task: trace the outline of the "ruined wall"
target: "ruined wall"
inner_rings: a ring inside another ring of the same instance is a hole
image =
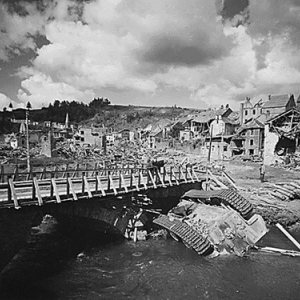
[[[275,158],[274,153],[275,147],[279,140],[279,136],[275,133],[269,131],[269,124],[266,124],[265,127],[265,131],[264,150],[264,155],[263,160],[265,165],[270,165],[274,163],[275,162]]]

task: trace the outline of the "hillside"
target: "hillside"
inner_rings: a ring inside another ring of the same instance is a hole
[[[55,122],[64,123],[67,112],[68,114],[70,123],[74,124],[89,125],[101,125],[118,130],[125,128],[133,129],[140,127],[144,128],[149,124],[154,123],[162,119],[174,120],[177,118],[201,111],[201,110],[176,107],[157,107],[135,106],[130,105],[126,106],[118,105],[111,105],[108,99],[98,98],[90,102],[88,105],[74,101],[71,102],[55,100],[54,103],[40,109],[34,109],[30,110],[29,115],[30,120],[38,122],[50,121]],[[12,119],[25,119],[26,113],[26,109],[16,109],[12,111],[6,111],[0,112],[0,119],[4,126],[1,126],[0,130],[0,134],[9,132],[13,127],[9,120]]]

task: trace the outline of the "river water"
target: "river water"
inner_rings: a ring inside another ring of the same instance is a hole
[[[151,239],[134,243],[130,241],[107,239],[103,236],[96,244],[90,243],[88,248],[79,256],[67,260],[63,268],[52,276],[33,283],[31,287],[17,296],[6,299],[59,299],[63,300],[72,299],[183,299],[225,299],[264,300],[269,299],[284,300],[300,298],[300,257],[290,257],[277,254],[270,254],[253,251],[246,257],[242,258],[232,255],[222,256],[211,259],[202,257],[170,238],[166,239]],[[296,250],[293,246],[277,228],[273,228],[259,244],[287,249]],[[299,241],[300,236],[294,235]]]

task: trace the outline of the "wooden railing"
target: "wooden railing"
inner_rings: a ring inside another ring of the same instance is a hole
[[[83,172],[87,174],[94,173],[99,170],[134,169],[142,168],[142,169],[146,168],[146,164],[115,163],[111,164],[105,163],[99,163],[97,162],[93,164],[89,163],[84,164],[80,163],[69,165],[71,164],[65,164],[53,166],[36,167],[32,166],[29,172],[25,169],[23,171],[19,165],[9,166],[0,165],[0,183],[4,183],[7,182],[8,178],[12,178],[15,181],[24,181],[32,179],[34,176],[40,179],[49,178],[53,176],[56,178],[65,177],[66,173],[70,173],[74,177],[80,176]]]
[[[42,205],[48,203],[60,203],[63,201],[70,201],[82,199],[103,197],[111,195],[120,195],[151,188],[164,187],[199,181],[199,174],[197,175],[195,169],[190,167],[172,167],[155,168],[148,169],[144,168],[129,168],[90,170],[81,170],[77,169],[73,170],[48,171],[25,173],[29,178],[28,180],[18,181],[14,180],[12,174],[5,174],[7,181],[0,184],[0,208],[6,208],[10,207],[19,208],[26,205]]]

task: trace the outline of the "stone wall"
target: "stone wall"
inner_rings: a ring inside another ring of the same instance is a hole
[[[275,157],[274,153],[275,147],[279,140],[279,136],[275,133],[269,131],[269,126],[267,123],[265,126],[265,130],[264,149],[264,158],[263,160],[265,165],[269,166],[270,165],[274,163],[275,163]]]

